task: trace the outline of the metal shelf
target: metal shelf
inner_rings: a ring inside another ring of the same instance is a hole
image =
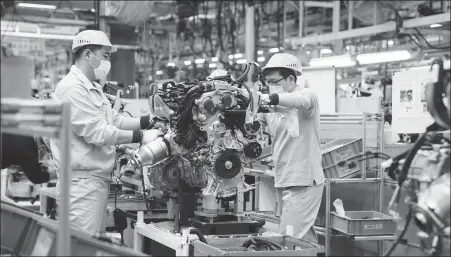
[[[37,135],[47,137],[59,137],[61,152],[60,180],[61,188],[61,195],[60,216],[58,224],[58,234],[57,255],[62,256],[71,256],[71,242],[69,230],[69,191],[70,181],[69,174],[71,173],[70,162],[70,145],[71,137],[70,104],[52,100],[32,100],[16,98],[1,98],[1,121],[2,133],[9,133],[23,135]]]
[[[380,167],[379,169],[377,178],[367,178],[366,173],[367,172],[366,161],[364,161],[364,166],[361,174],[361,178],[354,178],[330,179],[326,179],[326,208],[325,227],[322,232],[319,228],[319,234],[323,234],[325,238],[325,256],[330,256],[331,249],[330,240],[331,236],[344,236],[349,237],[356,241],[375,241],[392,240],[397,239],[395,235],[360,236],[353,236],[344,234],[340,232],[336,231],[331,228],[331,185],[334,184],[361,183],[378,183],[379,211],[382,213],[384,192],[383,193],[384,179],[384,172]],[[384,152],[384,135],[383,131],[384,125],[384,118],[383,113],[363,113],[360,117],[361,120],[353,118],[353,121],[363,125],[363,150],[366,151],[367,145],[367,125],[370,120],[377,121],[377,133],[376,137],[377,147],[380,152]],[[378,256],[381,256],[383,252],[383,244],[378,241]],[[341,119],[346,120],[350,118],[345,115]],[[340,117],[340,114],[336,115]]]

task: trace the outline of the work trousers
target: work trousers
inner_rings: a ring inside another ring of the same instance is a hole
[[[72,226],[80,229],[93,235],[97,232],[105,232],[107,219],[107,211],[109,188],[109,182],[95,177],[89,177],[87,178],[77,178],[71,180],[70,192],[69,219]],[[58,208],[57,214],[59,217],[60,188],[60,184],[58,180],[56,187],[57,189],[57,202]]]
[[[288,225],[293,226],[293,235],[298,238],[317,243],[318,241],[314,228],[314,223],[318,214],[320,207],[324,185],[323,183],[318,185],[306,186],[296,186],[281,188],[277,188],[276,201],[277,199],[276,216],[280,216],[280,228],[283,229]]]

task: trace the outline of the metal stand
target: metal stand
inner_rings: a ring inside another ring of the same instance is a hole
[[[361,178],[347,179],[326,179],[326,211],[324,232],[318,231],[319,234],[324,234],[325,238],[325,256],[330,256],[331,252],[330,238],[335,234],[332,234],[330,221],[331,219],[331,187],[333,184],[354,183],[378,183],[378,194],[379,202],[378,211],[383,212],[383,202],[384,194],[383,190],[384,172],[382,168],[379,168],[377,178],[367,178],[366,174],[367,170],[366,168],[367,164],[364,161],[364,166],[362,171]],[[377,121],[377,151],[384,152],[384,140],[383,136],[384,118],[383,113],[372,114],[364,113],[363,116],[363,120],[356,119],[355,122],[364,125],[363,151],[366,151],[367,143],[367,127],[368,121]],[[379,236],[352,236],[353,240],[360,241],[372,241],[393,240],[397,237],[394,235],[383,235]],[[377,255],[381,256],[383,252],[383,243],[378,241],[378,251]],[[380,160],[376,164],[380,166]]]
[[[58,237],[57,256],[71,256],[71,243],[69,230],[70,226],[69,221],[69,210],[70,180],[69,176],[70,172],[70,142],[71,138],[70,105],[67,103],[62,103],[50,100],[29,100],[9,98],[1,98],[1,105],[2,133],[7,133],[25,135],[36,135],[48,137],[59,137],[61,153],[60,181],[61,185],[61,213],[58,224]]]

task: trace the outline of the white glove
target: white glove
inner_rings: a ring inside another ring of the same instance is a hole
[[[161,135],[164,133],[161,130],[157,129],[151,129],[149,130],[142,131],[142,139],[141,141],[143,145],[145,145],[155,140]]]

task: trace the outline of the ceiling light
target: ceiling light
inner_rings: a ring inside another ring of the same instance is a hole
[[[262,50],[258,50],[257,53],[259,55],[263,55],[264,51]]]
[[[258,57],[257,60],[258,62],[262,62],[265,61],[265,57]]]
[[[240,53],[238,53],[234,55],[235,60],[236,59],[241,58],[244,56]]]
[[[160,71],[156,71],[156,75],[162,75],[163,73],[163,72],[159,70]]]
[[[330,49],[324,48],[326,49],[321,49],[320,52],[322,54],[328,54],[332,53],[332,50]]]
[[[54,5],[35,4],[29,3],[20,3],[16,6],[21,7],[31,8],[42,9],[50,9],[55,10],[56,8],[56,6]]]
[[[203,64],[205,61],[205,59],[196,59],[195,62],[197,64]]]
[[[302,44],[302,47],[305,47],[305,44]]]
[[[363,65],[368,64],[381,63],[397,61],[401,61],[410,59],[413,55],[407,50],[396,50],[398,51],[394,51],[380,52],[363,54],[357,55],[356,60],[357,58],[358,63]]]
[[[209,63],[209,68],[213,68],[217,67],[217,64],[213,63],[211,63],[210,65]]]
[[[184,61],[184,64],[188,66],[189,64],[190,66],[192,62],[190,61]]]
[[[334,67],[347,67],[354,66],[356,65],[356,61],[352,59],[350,55],[339,55],[341,56],[336,56],[321,58],[314,58],[310,59],[309,63],[311,67],[329,67],[327,66]]]
[[[272,48],[270,49],[269,50],[270,53],[275,53],[279,52],[279,48]]]
[[[228,57],[229,59],[233,59],[234,56],[233,55],[229,55]]]
[[[350,46],[346,46],[346,50],[349,51],[350,50]]]
[[[214,57],[211,59],[213,62],[217,62],[218,61],[218,57]]]
[[[69,35],[46,34],[37,33],[19,32],[13,31],[15,32],[9,31],[2,31],[1,35],[4,36],[10,36],[23,37],[34,38],[49,39],[64,40],[68,40],[72,41],[73,40],[75,36]]]
[[[247,60],[245,59],[241,59],[237,60],[238,65],[239,64],[243,64],[247,63]]]
[[[439,24],[432,24],[431,23],[430,28],[435,28],[440,27],[443,25]]]
[[[170,67],[174,67],[175,65],[175,63],[171,62],[172,63],[168,63],[167,66]]]
[[[388,40],[387,42],[388,46],[393,46],[394,45],[394,41],[392,40]]]

